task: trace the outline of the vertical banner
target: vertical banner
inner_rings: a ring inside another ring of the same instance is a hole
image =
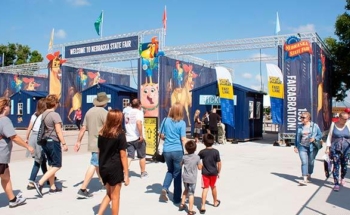
[[[222,122],[234,128],[235,127],[234,114],[234,110],[233,89],[231,75],[229,71],[225,68],[223,67],[216,67],[217,78],[219,93],[220,100],[221,106]]]
[[[314,99],[315,111],[312,117],[313,117],[314,121],[318,124],[322,132],[323,131],[328,130],[330,126],[331,121],[330,88],[329,77],[328,79],[330,73],[327,68],[326,64],[329,62],[323,51],[317,43],[312,43],[313,51],[313,57],[312,61],[313,65],[313,77],[316,81],[316,84],[313,90]]]
[[[157,117],[145,117],[144,120],[144,126],[145,132],[144,130],[145,137],[144,137],[147,144],[146,145],[146,154],[149,155],[154,155],[154,154],[156,150],[156,145],[158,140],[157,136],[158,132],[158,122]]]
[[[267,69],[268,81],[268,90],[270,98],[271,108],[271,113],[272,123],[275,124],[283,124],[283,99],[284,93],[283,78],[282,73],[280,69],[277,65],[271,64],[266,64]]]
[[[140,56],[141,66],[139,66],[139,74],[140,80],[139,95],[144,113],[145,117],[158,117],[159,113],[159,94],[158,71],[158,66],[159,56],[163,56],[165,54],[159,50],[159,42],[156,37],[153,37],[149,43],[145,43],[139,44],[139,50]]]
[[[300,117],[301,113],[306,111],[311,112],[311,84],[315,85],[311,79],[310,73],[310,69],[312,49],[309,41],[301,41],[299,37],[291,36],[286,41],[284,45],[284,98],[283,131],[285,133],[295,133],[297,129],[297,126],[301,121]]]
[[[49,94],[54,94],[61,98],[62,90],[62,85],[61,80],[62,76],[62,72],[61,68],[62,64],[66,62],[66,60],[62,59],[62,56],[58,50],[57,52],[48,54],[46,57],[49,61],[48,65],[49,83]]]

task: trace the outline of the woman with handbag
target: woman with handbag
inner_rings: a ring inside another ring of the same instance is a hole
[[[164,140],[163,151],[163,155],[168,168],[163,184],[163,188],[160,197],[160,201],[168,201],[168,191],[172,181],[174,181],[173,203],[177,204],[181,202],[182,188],[182,173],[181,162],[183,158],[184,153],[183,146],[186,142],[186,125],[183,119],[183,106],[179,103],[175,103],[171,108],[168,116],[163,121],[161,125],[162,130],[160,132],[160,137]]]
[[[311,114],[308,112],[303,112],[300,117],[302,124],[298,126],[297,132],[295,138],[295,144],[294,151],[299,154],[301,162],[301,168],[303,179],[299,183],[304,186],[310,183],[311,176],[313,172],[314,166],[314,161],[318,151],[318,146],[320,143],[322,137],[322,133],[320,130],[319,126],[315,123],[311,121]]]
[[[326,154],[329,154],[330,159],[333,161],[333,170],[334,186],[333,191],[339,191],[340,185],[345,186],[345,177],[347,172],[348,154],[350,151],[350,126],[349,122],[347,122],[349,118],[349,114],[345,112],[341,112],[339,116],[339,120],[336,122],[331,124],[330,130],[327,138],[326,145]],[[341,174],[339,179],[339,169]]]

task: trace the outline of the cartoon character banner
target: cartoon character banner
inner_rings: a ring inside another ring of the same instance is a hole
[[[314,54],[312,59],[313,67],[313,78],[315,86],[314,85],[313,92],[314,108],[315,112],[313,115],[314,120],[319,126],[322,131],[328,130],[330,126],[331,122],[331,106],[330,79],[330,62],[327,58],[323,51],[317,43],[312,44]]]
[[[124,75],[106,72],[65,66],[62,66],[62,88],[61,107],[57,108],[61,116],[64,124],[71,124],[76,110],[81,107],[82,103],[82,97],[81,92],[87,88],[100,83],[106,83],[130,86],[130,78],[128,75]]]
[[[66,62],[66,60],[61,58],[63,57],[62,56],[58,50],[57,52],[56,52],[52,54],[51,53],[46,56],[46,57],[49,61],[48,65],[49,83],[49,94],[54,94],[61,98],[62,87],[61,80],[62,73],[61,68],[62,64]]]
[[[306,111],[310,112],[312,107],[311,102],[311,86],[310,82],[311,77],[310,72],[311,58],[310,53],[311,53],[310,49],[306,47],[307,42],[301,41],[299,37],[292,36],[288,38],[284,46],[284,63],[283,67],[284,75],[284,109],[283,120],[284,126],[283,133],[296,133],[298,123],[301,121],[300,117],[301,113]]]
[[[159,99],[160,112],[159,113],[160,120],[161,120],[168,115],[169,108],[176,102],[180,102],[184,107],[184,119],[188,127],[193,123],[193,117],[194,113],[190,113],[191,108],[192,104],[192,94],[191,90],[198,87],[211,83],[217,80],[215,68],[210,68],[195,64],[177,60],[166,57],[160,57],[159,91],[163,93],[161,93]]]
[[[48,91],[48,78],[46,77],[32,76],[13,74],[5,73],[0,73],[0,90],[1,96],[8,97],[9,97],[13,94],[21,90],[38,91]]]
[[[140,44],[139,49],[140,57],[141,55],[139,68],[140,68],[139,76],[140,84],[139,93],[142,106],[146,117],[158,117],[159,109],[159,93],[158,72],[159,56],[165,56],[163,52],[159,51],[159,42],[156,37],[153,37],[149,43]]]

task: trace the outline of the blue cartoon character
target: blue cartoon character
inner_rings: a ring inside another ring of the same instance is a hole
[[[146,73],[146,77],[145,84],[153,84],[152,78],[154,69],[157,69],[158,65],[158,56],[160,56],[159,49],[159,42],[157,39],[157,37],[153,37],[151,40],[151,41],[144,50],[141,43],[140,52],[140,54],[142,58],[142,68],[145,72]]]
[[[179,89],[183,87],[184,73],[183,69],[180,62],[178,61],[176,61],[176,63],[175,68],[173,72],[173,76],[175,81],[175,88]]]
[[[14,75],[13,79],[15,80],[11,81],[11,87],[15,92],[19,92],[22,88],[23,81],[19,78],[19,75]]]

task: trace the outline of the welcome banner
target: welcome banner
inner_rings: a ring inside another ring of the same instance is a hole
[[[268,81],[268,86],[270,99],[271,107],[271,113],[272,123],[275,124],[283,124],[283,103],[284,93],[283,78],[282,73],[280,69],[277,65],[271,64],[266,64],[267,69]]]
[[[216,67],[217,80],[218,84],[219,94],[221,106],[222,122],[229,125],[233,127],[235,127],[234,118],[234,110],[233,89],[231,75],[229,71],[226,68],[222,67]]]

